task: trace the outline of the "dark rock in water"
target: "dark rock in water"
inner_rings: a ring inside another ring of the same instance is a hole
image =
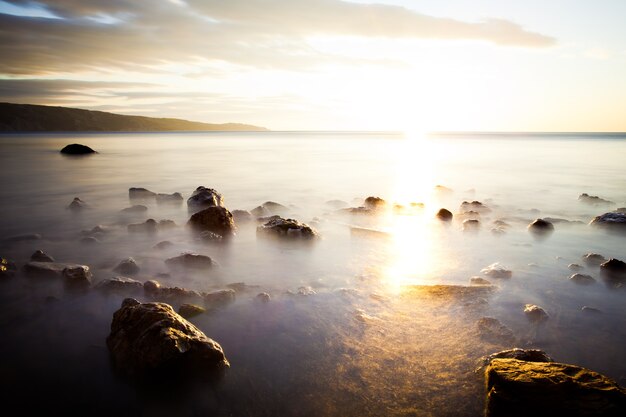
[[[485,416],[490,417],[566,416],[571,417],[616,417],[626,415],[626,391],[608,377],[578,366],[553,362],[533,362],[514,359],[493,359],[485,371],[487,396]]]
[[[582,259],[586,265],[591,266],[598,266],[603,263],[607,261],[607,260],[603,255],[595,253],[588,253],[584,255],[583,254]]]
[[[24,235],[20,235],[12,236],[6,239],[6,241],[11,242],[19,242],[26,241],[41,240],[42,236],[39,234],[22,234]]]
[[[263,292],[256,295],[255,299],[261,302],[266,303],[270,301],[271,299],[271,298],[270,294]]]
[[[466,201],[463,201],[460,207],[460,211],[463,212],[474,211],[483,214],[491,212],[491,209],[479,201],[474,201],[470,202]]]
[[[554,225],[550,222],[546,220],[542,219],[537,219],[530,223],[527,227],[528,230],[533,233],[539,235],[545,235],[550,233],[554,231]]]
[[[98,283],[95,287],[96,289],[104,292],[111,293],[130,294],[140,292],[143,288],[143,284],[140,282],[128,277],[119,276],[110,279],[106,279]]]
[[[67,209],[77,212],[89,208],[89,205],[78,197],[75,197],[71,203],[67,206]]]
[[[510,227],[510,224],[502,220],[498,219],[493,222],[494,226],[505,229]]]
[[[196,327],[174,311],[170,305],[162,303],[141,303],[133,299],[126,299],[119,310],[115,312],[111,325],[111,331],[106,341],[114,364],[118,370],[130,376],[139,376],[147,372],[154,374],[162,371],[178,373],[186,378],[186,372],[210,373],[219,372],[230,366],[220,345],[208,337]]]
[[[156,200],[157,204],[163,205],[166,204],[182,204],[183,200],[184,200],[182,194],[178,192],[177,192],[170,194],[158,193],[156,196]]]
[[[0,278],[8,278],[14,276],[17,271],[17,267],[14,262],[8,260],[4,258],[0,258]]]
[[[189,208],[194,210],[209,207],[224,207],[224,204],[222,195],[214,189],[203,187],[205,186],[199,186],[192,194],[187,201],[187,204]]]
[[[582,312],[589,314],[596,314],[601,313],[601,310],[588,306],[583,306],[581,309]]]
[[[368,196],[364,201],[364,206],[369,209],[375,210],[379,210],[385,208],[387,204],[385,200],[379,197],[372,196]]]
[[[153,246],[154,249],[163,250],[171,247],[175,244],[170,241],[162,241]]]
[[[69,263],[49,262],[31,262],[26,263],[23,267],[23,270],[27,275],[37,277],[42,277],[59,278],[64,276],[63,272],[66,269],[73,269],[83,267],[89,269],[87,266],[83,265]]]
[[[131,256],[121,261],[113,270],[118,273],[125,275],[134,275],[138,273],[140,269],[139,265],[136,262]]]
[[[128,232],[133,233],[144,233],[151,234],[157,232],[157,222],[153,219],[148,219],[143,223],[133,224],[129,224],[127,227]]]
[[[147,188],[136,187],[133,187],[129,188],[129,199],[133,200],[134,199],[139,199],[144,200],[149,199],[153,199],[156,197],[156,193],[146,189]]]
[[[573,271],[578,271],[583,269],[583,267],[581,265],[573,263],[572,263],[568,265],[568,269],[569,269]]]
[[[369,216],[374,215],[377,213],[375,210],[364,207],[349,207],[351,208],[346,208],[338,210],[338,213],[344,214],[357,215],[367,215]]]
[[[95,151],[91,148],[85,145],[79,144],[69,144],[71,145],[66,145],[60,152],[64,154],[73,155],[82,155],[98,153]]]
[[[490,317],[484,317],[479,319],[477,323],[478,332],[482,338],[492,343],[503,344],[510,344],[515,342],[515,337],[511,329],[501,323],[498,319]]]
[[[512,277],[512,271],[507,269],[498,263],[494,263],[481,270],[482,273],[487,276],[493,278],[497,278],[508,279]]]
[[[603,276],[613,280],[618,281],[626,280],[626,263],[618,259],[612,258],[605,262],[600,265],[600,271]]]
[[[533,349],[526,349],[514,348],[494,353],[483,358],[485,366],[495,359],[512,359],[531,362],[540,362],[549,363],[554,361],[547,353],[541,350]]]
[[[594,226],[606,228],[608,230],[622,232],[626,232],[626,213],[616,212],[609,212],[596,217],[589,223]]]
[[[529,321],[533,323],[541,323],[547,320],[549,316],[546,311],[542,308],[536,305],[532,304],[525,304],[524,312]]]
[[[286,206],[272,201],[268,201],[250,211],[251,215],[256,218],[260,217],[276,215],[282,215],[286,214],[289,210]]]
[[[483,278],[479,277],[471,277],[470,280],[470,284],[480,286],[491,285],[491,282]]]
[[[442,208],[437,212],[436,216],[439,220],[446,221],[451,221],[453,217],[453,214],[448,210],[444,208]]]
[[[119,212],[126,214],[141,214],[147,212],[148,208],[144,205],[133,205],[133,206],[126,208],[123,209]]]
[[[223,237],[220,235],[216,233],[207,230],[205,231],[200,232],[198,236],[200,240],[206,243],[220,243],[224,241]]]
[[[183,317],[186,319],[196,316],[205,312],[206,312],[206,309],[200,306],[193,304],[182,304],[179,308],[178,313]]]
[[[165,259],[165,264],[172,268],[195,269],[204,269],[211,268],[217,264],[208,256],[191,253],[184,253],[180,255],[166,260]]]
[[[172,220],[166,219],[162,220],[160,220],[157,225],[158,230],[165,230],[175,228],[177,227],[176,223]]]
[[[266,224],[257,227],[257,235],[260,236],[274,237],[284,239],[302,239],[307,240],[316,238],[318,235],[316,231],[309,226],[294,219],[287,219],[279,218],[268,221]]]
[[[615,204],[614,202],[607,200],[601,198],[597,196],[591,196],[586,193],[582,193],[578,198],[578,200],[584,203],[593,205],[608,204]]]
[[[36,250],[31,256],[30,260],[36,262],[56,262],[53,258],[42,251],[40,250]]]
[[[480,227],[480,220],[470,219],[468,220],[464,220],[462,224],[463,231],[476,231],[481,228]]]
[[[82,287],[80,288],[88,287],[91,283],[92,275],[88,266],[82,265],[75,266],[69,266],[64,269],[62,273],[65,280],[65,285],[72,287]]]
[[[197,291],[179,287],[165,287],[161,286],[157,291],[149,294],[153,299],[160,301],[170,302],[177,303],[183,302],[190,303],[202,303],[203,299],[202,295]]]
[[[569,278],[570,281],[576,283],[576,284],[587,285],[594,284],[596,281],[592,276],[584,274],[577,273],[572,275]]]
[[[245,223],[249,222],[253,220],[251,213],[246,210],[233,210],[232,213],[235,223]]]
[[[456,217],[460,219],[471,220],[480,220],[481,216],[478,212],[470,210],[470,211],[458,213]]]
[[[232,214],[225,207],[217,206],[213,206],[207,208],[192,215],[187,224],[195,231],[200,232],[207,230],[218,234],[224,237],[229,237],[235,234],[236,229]]]
[[[151,295],[155,294],[160,290],[161,286],[159,282],[155,280],[149,280],[145,282],[144,282],[143,286],[144,290],[146,293]]]
[[[205,293],[202,294],[206,305],[212,307],[216,307],[225,305],[230,303],[235,300],[236,294],[233,289],[228,289],[224,290],[221,290]]]

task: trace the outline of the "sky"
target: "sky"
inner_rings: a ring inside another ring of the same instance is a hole
[[[63,106],[156,117],[175,117],[212,123],[241,122],[277,130],[504,131],[626,131],[626,0],[380,0],[376,1],[304,0],[0,0],[0,101]]]

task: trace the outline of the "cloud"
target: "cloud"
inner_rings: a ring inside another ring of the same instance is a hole
[[[43,7],[58,18],[52,18],[0,15],[0,72],[7,74],[44,74],[112,68],[134,68],[172,62],[191,63],[216,60],[256,68],[304,69],[335,62],[342,58],[318,52],[307,43],[307,38],[320,35],[399,39],[467,39],[485,41],[499,45],[527,47],[545,47],[554,44],[554,38],[524,30],[517,24],[507,20],[491,19],[479,22],[468,22],[424,15],[405,8],[387,5],[351,3],[337,0],[314,0],[304,1],[282,0],[191,0],[175,2],[160,0],[146,1],[116,0],[50,0],[37,2],[38,7]],[[25,0],[10,0],[16,5],[27,7],[34,2]]]

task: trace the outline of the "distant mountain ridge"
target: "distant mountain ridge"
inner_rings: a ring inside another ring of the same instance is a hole
[[[186,131],[267,131],[268,129],[258,126],[236,123],[214,124],[190,121],[181,119],[123,115],[113,113],[72,108],[26,104],[0,103],[0,132],[131,132]]]

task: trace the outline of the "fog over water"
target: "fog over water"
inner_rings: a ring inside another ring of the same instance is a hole
[[[406,416],[481,416],[484,404],[483,374],[477,371],[482,356],[515,346],[543,349],[558,361],[586,367],[626,384],[626,289],[612,286],[600,277],[599,268],[586,266],[580,257],[590,251],[626,261],[626,237],[589,226],[592,217],[626,205],[626,135],[411,135],[367,133],[262,133],[65,134],[0,136],[0,170],[4,195],[0,208],[0,256],[22,266],[38,248],[60,261],[90,265],[94,282],[120,275],[112,270],[121,260],[132,256],[142,268],[134,279],[202,291],[222,289],[241,281],[250,287],[236,293],[236,301],[189,320],[222,346],[231,366],[219,382],[211,384],[136,386],[112,372],[105,342],[112,317],[125,295],[67,291],[59,280],[43,280],[21,274],[0,282],[0,370],[4,373],[0,387],[5,404],[17,406],[24,412],[97,415],[337,416],[391,415]],[[219,190],[229,210],[251,210],[269,200],[288,206],[286,216],[312,225],[322,237],[310,244],[298,245],[258,238],[255,222],[237,224],[237,236],[223,244],[202,242],[184,226],[190,216],[185,199],[200,185]],[[187,251],[211,256],[220,266],[207,271],[188,273],[169,269],[163,261]],[[129,201],[129,187],[143,187],[158,193],[182,193],[184,203],[159,205],[154,201]],[[339,212],[337,199],[357,208],[368,195],[385,199],[388,207],[375,216]],[[513,340],[487,338],[477,330],[477,321],[492,316],[512,330]],[[469,294],[420,287],[426,285],[469,285],[472,275],[488,279],[496,288]],[[178,226],[152,235],[128,233],[127,224],[172,219]],[[526,229],[532,219],[555,218],[555,232],[538,239]],[[571,263],[579,263],[598,282],[584,286],[569,281]],[[69,143],[82,143],[98,151],[98,155],[67,157],[58,151]],[[532,324],[523,313],[525,304],[539,304],[549,315],[547,322]],[[93,246],[82,242],[83,232],[101,224],[107,230]],[[496,262],[512,272],[511,278],[491,278],[481,270]],[[462,216],[462,201],[480,201],[491,210]],[[577,200],[583,192],[612,202],[593,206]],[[127,215],[119,211],[136,203],[148,206],[146,213]],[[447,224],[434,218],[440,207],[450,210],[455,218]],[[90,207],[78,213],[66,208],[77,196]],[[8,241],[11,236],[39,233],[41,240]],[[472,231],[461,222],[474,216],[481,224]],[[262,291],[271,294],[270,303],[260,303],[254,297]],[[159,251],[153,245],[168,239],[174,245]],[[596,315],[581,311],[583,305],[602,310]],[[496,219],[509,224],[494,233]]]

